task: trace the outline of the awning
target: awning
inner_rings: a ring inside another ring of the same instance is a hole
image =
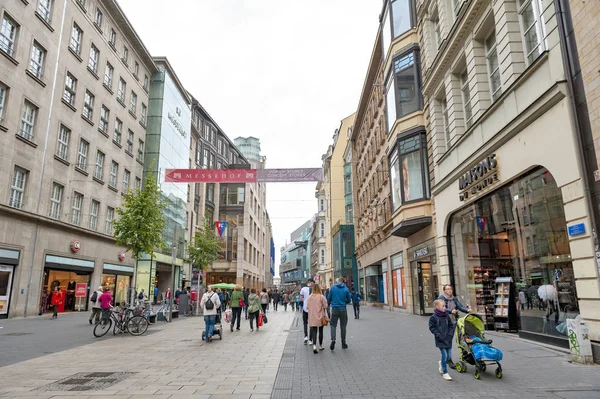
[[[90,273],[94,271],[94,262],[80,259],[51,255],[46,255],[45,262],[45,267],[48,268],[56,269],[73,271],[86,272]]]
[[[392,235],[404,238],[406,238],[412,235],[426,227],[432,224],[432,217],[428,216],[423,217],[405,220],[395,226],[391,232]]]

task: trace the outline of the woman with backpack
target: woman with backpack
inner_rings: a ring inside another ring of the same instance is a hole
[[[103,293],[103,287],[99,286],[97,291],[94,292],[90,300],[92,303],[92,312],[89,318],[89,324],[93,324],[91,320],[95,319],[94,324],[96,324],[100,321],[101,313],[101,308],[100,301],[98,300]]]
[[[205,326],[205,334],[207,342],[212,342],[212,337],[216,320],[217,313],[217,309],[221,306],[221,302],[218,294],[213,291],[213,286],[209,285],[206,293],[202,297],[200,305],[203,307]]]

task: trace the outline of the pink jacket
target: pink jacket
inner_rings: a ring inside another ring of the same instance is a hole
[[[324,295],[310,295],[308,301],[307,305],[308,311],[308,325],[311,327],[318,327],[322,326],[322,318],[326,315],[327,301]]]

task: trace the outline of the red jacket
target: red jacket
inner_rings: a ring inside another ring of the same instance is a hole
[[[63,296],[61,291],[56,291],[52,293],[51,305],[58,305],[62,304],[62,296]]]

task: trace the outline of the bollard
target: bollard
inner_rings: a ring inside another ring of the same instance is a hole
[[[567,327],[567,331],[572,359],[573,362],[584,364],[594,364],[591,343],[589,336],[588,325],[579,314],[575,319],[566,319]]]

